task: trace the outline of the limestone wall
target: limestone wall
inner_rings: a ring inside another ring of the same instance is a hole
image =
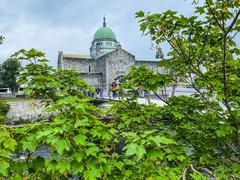
[[[78,72],[84,73],[91,72],[98,72],[96,65],[96,61],[92,59],[84,59],[68,58],[64,58],[63,61],[63,66],[62,64],[63,69],[74,69]]]
[[[89,85],[95,86],[101,84],[103,84],[103,75],[100,73],[81,73],[81,78],[85,79]]]
[[[6,123],[9,124],[17,124],[28,123],[37,121],[41,119],[49,119],[51,115],[48,113],[44,112],[45,107],[44,104],[41,103],[40,100],[30,100],[28,101],[11,102],[7,103],[10,104],[10,109],[7,115],[7,118]]]
[[[124,50],[120,49],[106,55],[105,56],[107,62],[106,71],[107,76],[106,78],[107,80],[107,84],[111,84],[114,80],[116,78],[120,76],[126,75],[129,71],[130,67],[134,65],[134,63],[135,57],[129,53]]]
[[[105,56],[98,58],[97,61],[98,73],[99,71],[102,75],[102,84],[106,84],[106,68],[107,64],[105,63],[107,63],[105,57]]]

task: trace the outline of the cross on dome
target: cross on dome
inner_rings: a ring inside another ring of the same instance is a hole
[[[106,27],[106,20],[104,15],[103,20],[103,27]]]

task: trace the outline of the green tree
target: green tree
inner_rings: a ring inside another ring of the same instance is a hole
[[[54,69],[48,66],[43,52],[32,49],[27,51],[22,49],[13,55],[14,58],[29,62],[26,66],[21,68],[19,82],[26,85],[25,91],[26,95],[32,98],[41,96],[48,110],[55,113],[53,121],[43,120],[42,122],[33,124],[18,128],[14,128],[10,126],[0,126],[1,130],[0,135],[0,160],[1,164],[0,171],[0,176],[10,177],[14,179],[19,178],[26,178],[31,179],[36,177],[43,178],[58,178],[70,177],[74,175],[86,179],[94,179],[107,176],[117,167],[112,165],[115,161],[113,157],[109,154],[111,147],[110,141],[116,131],[111,123],[102,122],[98,117],[102,114],[100,110],[90,103],[92,99],[84,94],[85,90],[93,91],[93,88],[87,85],[86,81],[79,78],[79,73],[72,70],[63,71]],[[46,146],[49,148],[50,158],[44,159],[41,155],[36,156],[32,154],[38,147]],[[18,155],[24,150],[27,154],[27,158],[21,161],[12,159],[10,154],[15,153]]]
[[[234,174],[232,177],[239,177],[239,171],[240,167],[238,163],[240,155],[240,115],[239,100],[240,56],[240,52],[234,38],[239,31],[240,27],[240,1],[215,0],[205,0],[202,6],[198,6],[198,2],[194,1],[195,9],[195,15],[191,17],[186,17],[170,10],[159,14],[155,14],[145,13],[141,11],[136,14],[136,17],[140,19],[140,28],[146,34],[150,34],[153,41],[157,44],[164,42],[170,43],[171,49],[168,54],[169,58],[160,62],[160,67],[171,70],[174,75],[172,79],[176,76],[183,78],[197,91],[193,97],[173,97],[166,101],[159,96],[167,105],[163,109],[161,115],[164,121],[167,121],[171,130],[177,133],[176,138],[183,144],[191,150],[191,159],[192,163],[207,167],[214,167],[219,176],[223,178],[230,177],[230,171]],[[189,170],[192,169],[190,165]]]
[[[28,65],[21,69],[19,82],[28,85],[24,92],[31,97],[41,96],[49,111],[55,114],[52,121],[47,120],[19,127],[0,125],[0,176],[7,179],[59,179],[70,178],[74,176],[80,179],[155,179],[159,180],[170,179],[235,179],[240,178],[239,123],[240,118],[239,97],[239,89],[240,66],[239,51],[233,37],[239,30],[240,1],[218,1],[206,0],[204,6],[196,6],[196,15],[202,16],[185,17],[172,11],[155,14],[140,12],[136,14],[140,21],[141,30],[150,35],[157,44],[163,41],[168,41],[172,48],[167,56],[171,58],[161,61],[159,66],[171,70],[169,75],[160,74],[143,66],[137,67],[132,67],[128,75],[124,78],[124,82],[119,90],[128,95],[119,102],[115,102],[107,112],[103,112],[91,103],[92,99],[84,94],[85,89],[93,90],[85,81],[80,79],[77,72],[72,70],[68,71],[56,70],[48,66],[43,53],[32,49],[28,51],[22,50],[14,54],[13,58],[27,61]],[[175,82],[176,76],[183,78],[197,91],[192,97],[181,96],[165,99],[158,95],[158,90]],[[151,91],[166,103],[162,108],[152,103],[146,106],[137,103],[138,92],[142,90]],[[43,146],[49,148],[49,158],[44,158],[34,153],[36,149]],[[20,159],[22,151],[26,153],[26,159]]]
[[[20,66],[20,62],[15,59],[11,58],[9,58],[1,65],[0,70],[0,78],[4,86],[10,88],[13,94],[17,91],[18,86],[17,79],[18,74],[18,70]]]
[[[0,46],[3,42],[4,37],[2,36],[0,36]],[[0,87],[4,86],[3,85],[1,78],[0,79]],[[2,71],[1,64],[0,65],[0,73]]]

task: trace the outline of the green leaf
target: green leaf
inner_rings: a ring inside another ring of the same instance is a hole
[[[82,120],[77,120],[77,122],[75,122],[74,126],[75,128],[79,127],[83,127],[88,126],[90,125],[88,121],[90,121],[88,119],[84,119]]]
[[[65,150],[69,151],[70,149],[70,145],[69,141],[62,139],[60,139],[57,143],[56,141],[55,147],[56,151],[61,155],[63,154],[64,150]]]
[[[183,155],[179,155],[181,156],[177,156],[177,160],[178,159],[181,161],[185,160],[187,158]]]
[[[22,173],[27,171],[28,170],[28,166],[26,162],[27,161],[23,161],[19,162],[21,161],[16,161],[14,164],[14,166],[11,166],[11,170],[12,170],[17,173],[19,174],[23,174]]]
[[[233,132],[237,129],[233,127],[228,125],[224,125],[223,127],[222,123],[220,126],[219,124],[219,129],[218,129],[214,132],[216,133],[218,137],[224,137],[228,135],[233,133]]]
[[[98,127],[91,129],[91,131],[90,132],[93,137],[102,137],[104,134],[101,128],[99,127]]]
[[[10,166],[8,162],[1,160],[0,161],[0,174],[4,176],[7,176],[8,173],[8,169]]]
[[[35,152],[36,148],[38,144],[36,141],[30,141],[32,142],[26,141],[22,141],[21,144],[22,142],[22,146],[24,150],[28,150],[32,152]]]
[[[140,17],[144,17],[145,13],[143,11],[140,11],[136,12],[136,13],[135,17],[140,18]]]
[[[96,179],[101,177],[101,170],[96,168],[92,169],[91,169],[84,172],[84,179],[89,180],[96,180]]]
[[[171,161],[175,159],[175,155],[171,154],[170,154],[166,156],[169,161]]]
[[[13,151],[15,150],[15,147],[17,144],[16,140],[15,140],[11,138],[10,138],[5,141],[4,142],[4,147],[9,149]]]
[[[32,162],[32,168],[36,170],[34,171],[38,171],[41,170],[45,168],[45,159],[43,157],[39,156],[37,156]]]
[[[195,180],[208,180],[210,179],[206,177],[202,174],[197,173],[193,172],[195,173],[190,173],[190,176]]]
[[[79,162],[81,162],[85,156],[85,153],[83,152],[75,152],[73,155],[74,159],[75,159]]]
[[[155,144],[159,146],[161,144],[176,144],[176,142],[174,140],[167,138],[163,136],[155,136],[151,138],[153,141],[153,142],[157,143]]]
[[[72,167],[73,173],[74,174],[82,173],[84,168],[83,165],[83,163],[78,163],[77,161],[73,161],[72,163]]]
[[[146,154],[146,152],[143,146],[139,146],[138,144],[133,143],[129,144],[124,148],[127,149],[126,152],[126,156],[136,155],[137,156],[137,160],[141,160],[139,159],[143,158],[144,154]]]
[[[0,157],[9,158],[12,156],[12,153],[9,151],[5,149],[1,149],[0,152]]]
[[[63,174],[64,172],[69,171],[71,166],[70,167],[70,162],[66,160],[62,159],[64,160],[61,160],[58,162],[56,167],[59,171],[59,172]]]
[[[10,132],[4,129],[3,131],[1,128],[0,135],[0,142],[4,141],[6,137],[7,138],[10,138]]]
[[[46,166],[48,172],[52,172],[56,171],[57,162],[55,160],[51,161],[52,160],[46,160],[46,164],[45,162]]]
[[[57,143],[60,139],[59,136],[58,136],[51,134],[47,136],[46,142],[52,144],[53,145]]]
[[[56,116],[58,117],[55,117],[53,121],[58,124],[64,124],[67,120],[67,119],[61,116]]]
[[[122,169],[124,165],[125,164],[121,161],[114,160],[113,162],[112,160],[112,164],[120,170],[122,170]]]
[[[133,173],[131,170],[127,170],[124,172],[126,177],[130,177]]]
[[[75,142],[77,145],[81,145],[85,146],[86,145],[86,141],[87,137],[86,136],[82,134],[79,134],[73,138]]]
[[[205,12],[203,7],[196,7],[196,12],[200,13],[198,14],[203,14]]]
[[[164,159],[165,153],[161,152],[163,151],[158,150],[154,150],[149,152],[148,151],[149,159],[155,161],[159,159],[162,160]]]
[[[19,175],[19,174],[15,174],[13,175],[8,179],[11,180],[22,180],[23,179],[22,176]]]
[[[105,164],[107,163],[107,158],[102,154],[98,156],[98,161]]]
[[[96,156],[96,155],[99,151],[100,149],[96,146],[91,146],[93,147],[89,147],[86,151],[86,155],[89,156],[89,155]]]
[[[45,130],[44,128],[44,130],[38,133],[36,137],[37,139],[41,139],[42,137],[50,135],[52,132],[53,134],[53,129],[51,129]]]

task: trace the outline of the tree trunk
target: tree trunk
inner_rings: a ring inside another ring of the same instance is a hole
[[[175,78],[173,83],[172,86],[171,97],[175,96],[176,89],[177,85],[177,78]]]

